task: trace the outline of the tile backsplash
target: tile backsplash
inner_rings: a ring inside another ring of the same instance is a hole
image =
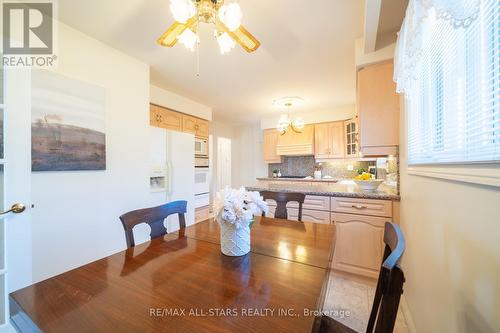
[[[398,173],[398,167],[397,158],[390,158],[385,161],[385,159],[381,159],[370,161],[338,160],[334,160],[327,162],[322,162],[322,172],[323,176],[327,175],[337,179],[350,179],[355,177],[357,169],[362,168],[368,171],[370,166],[376,166],[378,160],[379,168],[381,164],[387,166],[378,170],[379,176],[378,178],[385,178],[388,173]],[[281,158],[283,163],[269,164],[268,169],[268,176],[272,177],[273,170],[278,169],[281,171],[282,176],[313,176],[314,168],[317,164],[315,160],[314,156],[285,156]],[[352,166],[352,171],[347,169],[351,169],[350,166]]]

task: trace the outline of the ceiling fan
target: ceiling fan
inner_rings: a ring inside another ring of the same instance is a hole
[[[224,0],[170,0],[170,8],[176,22],[171,25],[168,29],[157,41],[160,45],[167,47],[173,47],[179,41],[189,49],[193,51],[198,42],[199,44],[198,27],[201,22],[215,25],[214,34],[218,42],[221,54],[231,51],[237,43],[248,52],[253,52],[259,48],[260,42],[249,32],[241,25],[242,12],[238,3],[232,2],[224,5]]]

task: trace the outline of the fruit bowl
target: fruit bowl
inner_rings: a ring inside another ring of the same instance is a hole
[[[359,187],[364,191],[368,192],[372,192],[376,191],[380,184],[384,182],[384,180],[380,179],[374,179],[372,180],[354,180],[354,181],[357,185]]]

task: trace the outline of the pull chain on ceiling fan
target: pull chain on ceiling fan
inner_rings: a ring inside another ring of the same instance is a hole
[[[232,50],[237,43],[248,52],[253,52],[259,48],[260,42],[249,32],[241,25],[242,12],[238,3],[232,2],[228,4],[224,4],[224,0],[171,0],[170,4],[170,8],[174,17],[175,21],[157,41],[161,45],[167,47],[173,47],[179,41],[192,51],[200,40],[198,34],[198,27],[201,22],[215,25],[214,34],[218,42],[221,54],[224,54]]]

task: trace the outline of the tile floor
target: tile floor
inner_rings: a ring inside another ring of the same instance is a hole
[[[327,299],[325,305],[325,309],[330,311],[330,315],[336,320],[341,322],[358,332],[365,332],[370,314],[376,286],[376,281],[340,272],[335,271],[330,278]],[[394,333],[409,333],[405,319],[400,307],[397,318]]]

